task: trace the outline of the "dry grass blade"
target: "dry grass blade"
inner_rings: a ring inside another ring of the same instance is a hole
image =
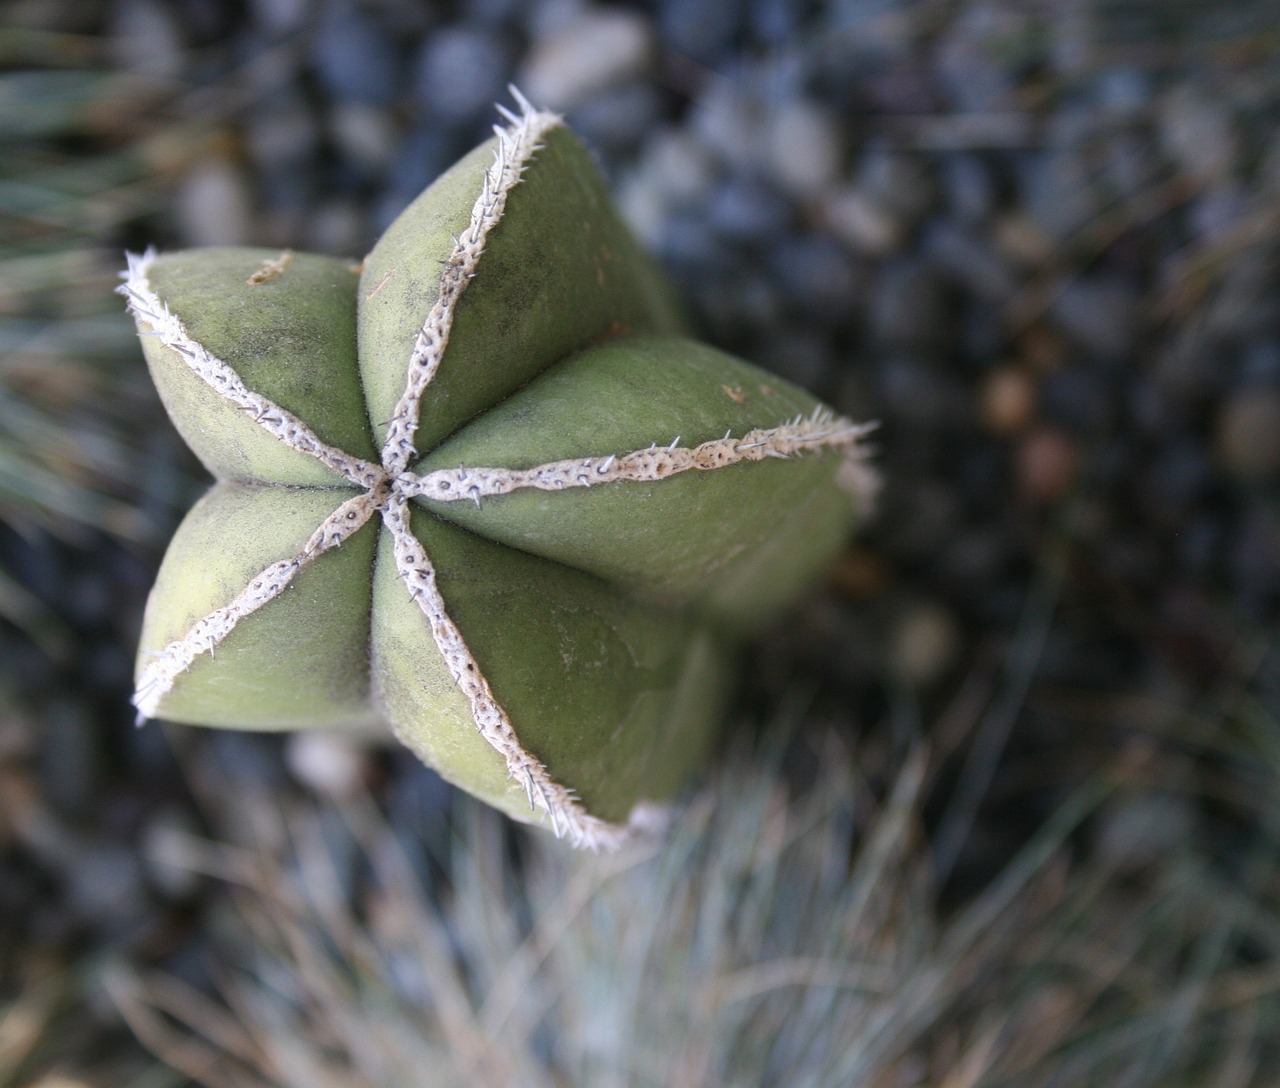
[[[605,858],[577,856],[539,837],[521,840],[522,863],[513,866],[509,828],[480,806],[461,800],[446,888],[425,880],[412,841],[388,828],[367,800],[318,812],[257,798],[248,824],[224,829],[238,844],[222,858],[239,871],[216,933],[221,994],[198,1000],[156,974],[142,981],[147,1002],[210,1060],[262,1055],[254,1075],[271,1088],[392,1088],[432,1070],[432,1085],[754,1086],[919,1085],[977,1088],[1072,1085],[1263,1084],[1280,1016],[1274,964],[1280,961],[1280,892],[1272,865],[1253,868],[1249,888],[1235,887],[1210,858],[1185,843],[1135,880],[1104,860],[1072,862],[1073,844],[1101,804],[1125,804],[1116,775],[1090,784],[1049,820],[989,887],[951,915],[938,908],[921,813],[932,782],[922,750],[875,775],[886,787],[871,790],[851,753],[833,738],[821,745],[816,776],[801,789],[785,789],[774,760],[742,752],[663,843]]]

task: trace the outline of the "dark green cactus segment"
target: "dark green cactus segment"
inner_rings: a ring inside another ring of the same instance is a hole
[[[322,441],[359,458],[375,458],[356,365],[355,298],[357,276],[350,263],[332,258],[260,249],[227,248],[190,251],[158,258],[149,265],[146,277],[157,299],[179,319],[193,341],[227,364],[249,389],[305,421]],[[231,403],[193,371],[188,359],[153,335],[142,340],[156,384],[177,428],[216,477],[298,484],[340,483],[342,478],[312,457],[288,448],[257,425],[251,413]],[[247,282],[265,269],[258,283]]]
[[[588,813],[609,822],[625,822],[635,803],[671,793],[701,761],[710,738],[705,722],[717,720],[726,689],[727,652],[687,616],[649,606],[591,576],[484,540],[418,509],[412,516],[413,532],[431,557],[443,600],[502,707],[518,727],[520,745],[553,771],[557,782],[577,793]],[[478,735],[473,719],[452,697],[426,617],[408,599],[385,542],[376,578],[373,646],[376,682],[402,739],[425,756],[445,775],[511,812],[528,817],[529,803],[522,783],[508,780],[507,767]]]
[[[652,480],[613,479],[594,468],[583,469],[582,486],[553,491],[526,488],[472,502],[419,500],[438,514],[489,538],[585,570],[669,604],[694,605],[727,627],[765,622],[822,566],[854,521],[854,502],[832,483],[845,453],[844,449],[754,460]],[[796,420],[813,421],[820,402],[801,389],[714,349],[676,338],[620,337],[580,353],[553,368],[443,443],[416,467],[420,473],[464,465],[524,469],[588,454],[595,458],[671,444],[686,448],[730,436],[736,440]],[[757,585],[742,585],[746,574],[761,577]],[[771,544],[781,537],[788,543],[779,552]],[[756,561],[766,550],[774,563]]]
[[[476,278],[458,305],[452,338],[442,366],[438,391],[448,406],[437,423],[435,406],[424,414],[421,449],[425,450],[553,364],[594,341],[624,332],[678,332],[681,324],[663,281],[620,219],[587,152],[567,128],[557,127],[547,133],[520,183],[509,195],[506,213],[488,241]]]
[[[369,571],[373,558],[376,527],[368,524],[340,547],[318,557],[295,575],[288,588],[268,605],[242,618],[212,653],[197,657],[161,701],[156,715],[174,721],[249,729],[278,730],[377,722],[369,697],[367,649],[370,611]],[[233,601],[267,565],[297,555],[317,527],[352,493],[345,490],[267,488],[225,483],[215,486],[186,516],[167,552],[148,604],[140,643],[139,672],[143,674],[165,647],[183,638],[200,619]]]
[[[666,286],[613,209],[591,158],[569,131],[557,125],[539,136],[520,183],[510,190],[502,217],[487,237],[470,281],[457,303],[442,362],[418,428],[417,449],[426,450],[567,355],[595,341],[625,331],[677,332],[681,324]],[[389,420],[404,383],[406,360],[428,309],[437,296],[442,263],[467,222],[441,222],[437,189],[479,191],[474,153],[443,177],[390,226],[366,261],[360,299],[361,362],[375,420]],[[493,148],[487,144],[481,161],[493,161]]]
[[[821,403],[806,391],[723,352],[688,339],[676,337],[630,336],[613,338],[572,355],[450,437],[414,466],[417,473],[459,465],[499,465],[516,470],[582,455],[621,454],[678,439],[681,446],[694,446],[730,433],[739,437],[756,428],[771,428],[793,417],[810,415]]]
[[[356,299],[359,317],[359,364],[370,422],[379,446],[385,441],[387,426],[405,389],[406,365],[422,326],[439,297],[442,269],[455,247],[455,240],[468,226],[473,204],[482,187],[484,175],[494,162],[495,139],[479,146],[446,171],[398,216],[364,260]],[[438,397],[433,387],[433,404]]]

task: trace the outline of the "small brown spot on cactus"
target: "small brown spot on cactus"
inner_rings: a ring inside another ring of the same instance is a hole
[[[722,384],[721,388],[733,403],[740,405],[744,404],[747,399],[747,395],[739,385],[734,385]]]
[[[381,280],[371,291],[366,294],[366,301],[372,300],[382,289],[394,274],[396,270],[394,267],[387,271]]]
[[[294,255],[292,251],[285,249],[275,258],[264,261],[260,268],[247,278],[246,285],[262,285],[280,277],[292,262]]]

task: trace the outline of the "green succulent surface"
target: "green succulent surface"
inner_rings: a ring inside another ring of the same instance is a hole
[[[588,155],[558,119],[521,103],[523,111],[439,179],[395,221],[359,268],[330,257],[234,247],[132,257],[124,286],[157,388],[177,427],[217,481],[180,527],[163,563],[144,618],[135,701],[141,716],[253,730],[387,724],[398,738],[449,780],[523,820],[546,824],[578,845],[610,848],[644,825],[705,757],[722,710],[733,643],[779,613],[838,550],[867,496],[859,428],[780,379],[687,338],[665,285],[616,214]]]

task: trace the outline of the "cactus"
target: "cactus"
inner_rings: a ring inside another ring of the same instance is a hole
[[[547,825],[576,845],[611,848],[645,825],[706,756],[723,705],[734,642],[780,612],[841,546],[867,493],[860,427],[835,415],[799,388],[687,338],[666,286],[619,219],[587,154],[558,119],[519,99],[521,112],[442,176],[395,220],[359,268],[330,257],[235,248],[131,256],[123,287],[156,385],[174,423],[217,481],[176,532],[147,605],[138,657],[138,716],[254,730],[388,723],[396,737],[449,780],[520,819]]]

